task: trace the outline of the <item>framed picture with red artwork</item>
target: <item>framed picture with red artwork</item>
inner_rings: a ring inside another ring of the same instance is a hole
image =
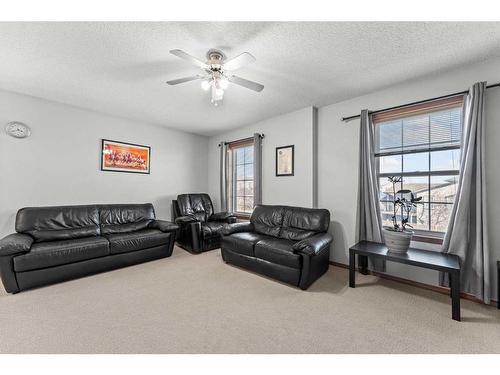
[[[122,172],[133,173],[150,174],[150,165],[151,147],[147,146],[110,140],[102,139],[101,156],[101,170],[103,171]]]

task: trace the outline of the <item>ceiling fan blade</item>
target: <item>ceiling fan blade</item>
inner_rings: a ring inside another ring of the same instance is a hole
[[[249,53],[245,52],[223,63],[224,70],[226,70],[230,71],[238,69],[243,66],[253,62],[256,61],[255,57]]]
[[[248,80],[242,78],[234,75],[233,75],[228,78],[230,82],[231,82],[249,89],[257,92],[261,92],[264,88],[264,86],[258,83]]]
[[[204,76],[200,75],[194,75],[196,76],[191,76],[177,79],[168,81],[166,83],[170,85],[176,85],[182,83],[200,79],[204,78]]]
[[[209,69],[209,66],[204,62],[194,57],[179,49],[172,49],[174,50],[170,50],[170,53],[191,63],[198,67],[202,68],[203,69]]]

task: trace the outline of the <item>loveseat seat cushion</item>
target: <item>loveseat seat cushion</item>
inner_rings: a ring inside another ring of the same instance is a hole
[[[100,234],[98,209],[96,205],[80,205],[76,206],[61,206],[39,207],[28,207],[20,209],[17,214],[15,228],[17,232],[31,235],[35,240],[35,242],[46,241],[53,241],[66,240],[96,236]]]
[[[222,229],[224,228],[225,224],[224,222],[217,222],[213,221],[215,222],[203,222],[201,225],[202,232],[204,238],[210,238],[214,237],[221,236]]]
[[[301,269],[301,255],[294,253],[292,247],[295,241],[277,238],[267,238],[256,243],[254,249],[255,257],[277,264],[293,268]]]
[[[254,256],[254,247],[256,243],[263,240],[271,238],[271,237],[261,234],[253,232],[238,232],[240,233],[235,233],[228,236],[224,236],[222,241],[224,247],[234,252],[245,255],[250,256]]]
[[[149,224],[155,219],[154,209],[152,204],[148,203],[149,204],[121,204],[99,205],[99,211],[101,230],[102,234],[126,233],[133,232],[148,228]]]
[[[31,248],[30,252],[13,258],[14,268],[15,272],[21,272],[38,269],[62,265],[105,256],[109,255],[109,245],[108,240],[103,237],[97,236],[77,239],[34,243]]]
[[[106,236],[110,244],[110,254],[116,254],[130,252],[169,244],[171,237],[171,233],[166,233],[156,229],[146,229],[128,233],[119,233],[107,235]]]

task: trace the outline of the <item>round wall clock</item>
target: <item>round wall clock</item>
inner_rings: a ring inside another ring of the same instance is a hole
[[[29,136],[30,136],[31,132],[29,127],[25,124],[20,122],[11,122],[6,125],[5,130],[7,134],[13,137],[18,138],[25,138]]]

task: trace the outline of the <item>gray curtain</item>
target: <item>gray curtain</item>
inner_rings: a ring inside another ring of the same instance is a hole
[[[373,128],[368,110],[362,110],[360,117],[359,166],[356,234],[356,241],[360,241],[364,240],[382,243],[383,241],[382,224],[380,211],[379,194],[379,185],[376,170],[374,151],[374,141]],[[373,269],[380,271],[385,271],[385,261],[377,259],[371,259]]]
[[[220,197],[221,211],[226,212],[228,211],[228,196],[227,192],[228,172],[228,168],[227,149],[228,147],[226,141],[222,141],[219,143],[220,151]]]
[[[254,206],[262,203],[262,136],[258,133],[253,134],[254,146]]]
[[[462,132],[460,173],[456,196],[446,234],[443,243],[442,252],[458,255],[461,261],[461,290],[471,294],[487,303],[490,301],[489,248],[488,239],[486,210],[487,206],[485,172],[485,104],[486,82],[481,82],[473,85],[464,99],[462,118]],[[447,275],[441,274],[441,285],[448,285]]]

